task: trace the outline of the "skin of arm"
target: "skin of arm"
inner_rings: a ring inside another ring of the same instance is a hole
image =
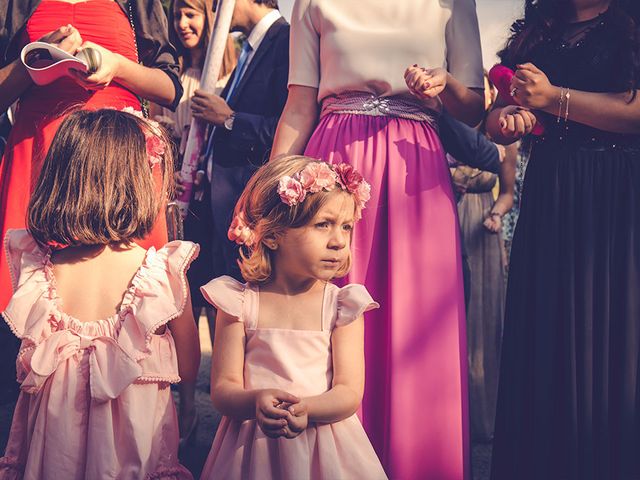
[[[0,110],[5,111],[33,84],[31,79],[20,59],[17,59],[0,70]]]
[[[518,144],[511,144],[506,147],[505,157],[501,165],[499,176],[500,189],[499,194],[491,209],[491,213],[497,213],[500,215],[489,215],[484,222],[484,226],[493,233],[498,233],[502,227],[502,217],[513,208],[513,201],[515,181],[516,165],[518,153]]]
[[[640,134],[640,100],[637,96],[630,102],[631,96],[630,92],[616,93],[599,93],[570,90],[568,119],[599,129],[610,132],[626,134]],[[516,99],[524,107],[541,110],[554,115],[559,114],[558,110],[561,91],[560,87],[552,85],[545,73],[531,63],[526,63],[518,66],[516,73],[512,80],[511,87],[516,89]]]
[[[317,101],[318,89],[310,87],[295,85],[291,85],[289,89],[288,98],[277,128],[271,153],[270,160],[285,155],[302,154],[318,120],[319,109]]]
[[[440,95],[440,97],[446,110],[454,117],[470,126],[474,126],[481,122],[484,112],[484,93],[482,89],[468,88],[460,82],[452,75],[448,73],[446,87]]]
[[[197,378],[197,374],[200,362],[200,346],[198,334],[195,321],[192,312],[190,295],[188,294],[183,314],[168,323],[175,343],[179,370],[179,374],[182,380],[188,382],[195,382]]]
[[[361,316],[353,322],[347,325],[335,328],[332,335],[333,375],[332,387],[329,391],[317,396],[303,398],[300,403],[289,407],[289,412],[295,417],[299,417],[300,413],[305,411],[309,422],[326,423],[334,423],[345,419],[353,415],[360,405],[363,396],[365,363],[364,362],[364,320]]]

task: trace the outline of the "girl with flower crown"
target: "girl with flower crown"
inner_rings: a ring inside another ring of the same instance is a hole
[[[353,227],[370,196],[370,188],[359,173],[347,164],[329,165],[307,157],[295,156],[271,162],[259,169],[249,182],[237,204],[228,237],[241,245],[239,265],[246,284],[227,276],[216,278],[202,288],[203,294],[218,310],[212,364],[212,398],[215,408],[224,415],[202,474],[202,479],[302,479],[353,478],[384,479],[386,475],[355,413],[360,406],[364,385],[364,312],[378,307],[363,285],[353,284],[338,288],[331,281],[346,274],[351,262],[350,244]]]
[[[192,479],[191,474],[177,462],[178,424],[169,385],[183,380],[195,381],[200,355],[185,274],[199,247],[191,242],[171,242],[159,249],[145,250],[134,242],[148,235],[166,198],[173,170],[171,151],[159,126],[130,112],[105,109],[94,111],[78,111],[66,116],[54,138],[28,207],[27,230],[9,230],[5,239],[6,255],[10,268],[14,294],[2,316],[21,344],[16,363],[21,388],[4,457],[0,458],[0,479],[40,478],[89,479],[139,479],[143,478]],[[157,178],[162,179],[163,195],[158,195]]]

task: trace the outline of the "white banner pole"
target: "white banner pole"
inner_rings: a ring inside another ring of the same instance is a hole
[[[214,27],[212,32],[200,82],[200,89],[210,93],[215,92],[216,85],[220,72],[227,43],[231,22],[236,0],[219,0]],[[203,147],[206,128],[206,123],[193,118],[191,123],[181,170],[182,184],[185,188],[184,192],[175,200],[183,220],[186,216],[192,194],[193,184],[198,164],[198,158]]]

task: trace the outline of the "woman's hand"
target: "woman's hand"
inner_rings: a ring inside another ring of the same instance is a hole
[[[499,118],[500,133],[506,138],[512,140],[516,140],[531,133],[537,121],[535,116],[527,109],[523,107],[510,105],[502,108]]]
[[[287,435],[289,432],[287,427],[288,423],[287,419],[290,414],[288,410],[279,407],[280,405],[285,404],[291,405],[299,403],[300,399],[284,391],[275,389],[265,389],[257,393],[255,400],[256,416],[256,420],[260,428],[267,437],[275,438]]]
[[[407,68],[404,75],[405,81],[411,94],[422,100],[431,99],[436,97],[443,92],[447,85],[448,73],[445,69],[441,68],[425,69],[427,68],[418,67],[416,63],[412,66]]]
[[[90,74],[77,71],[72,72],[76,81],[87,90],[101,90],[108,86],[114,78],[118,76],[119,70],[121,63],[124,59],[121,55],[114,53],[103,47],[92,42],[87,41],[82,44],[78,51],[90,47],[99,51],[101,55],[101,61],[99,69],[94,73]]]
[[[37,40],[39,41],[51,44],[73,55],[76,53],[82,44],[82,39],[78,30],[70,24],[59,27],[57,30],[50,32]]]
[[[545,110],[558,101],[559,95],[558,89],[551,84],[546,74],[539,69],[532,63],[526,63],[518,66],[514,76],[511,81],[511,92],[514,99],[522,106],[531,109]]]

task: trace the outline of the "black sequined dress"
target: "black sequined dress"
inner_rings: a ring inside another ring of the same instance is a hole
[[[640,137],[606,132],[572,122],[557,122],[556,116],[541,115],[547,129],[543,138],[535,139],[524,182],[520,215],[513,242],[507,297],[491,480],[639,480],[640,472]],[[621,92],[626,88],[619,79],[630,66],[621,56],[620,37],[608,13],[592,21],[573,25],[561,40],[550,38],[518,63],[530,61],[546,73],[552,84],[590,92]]]

